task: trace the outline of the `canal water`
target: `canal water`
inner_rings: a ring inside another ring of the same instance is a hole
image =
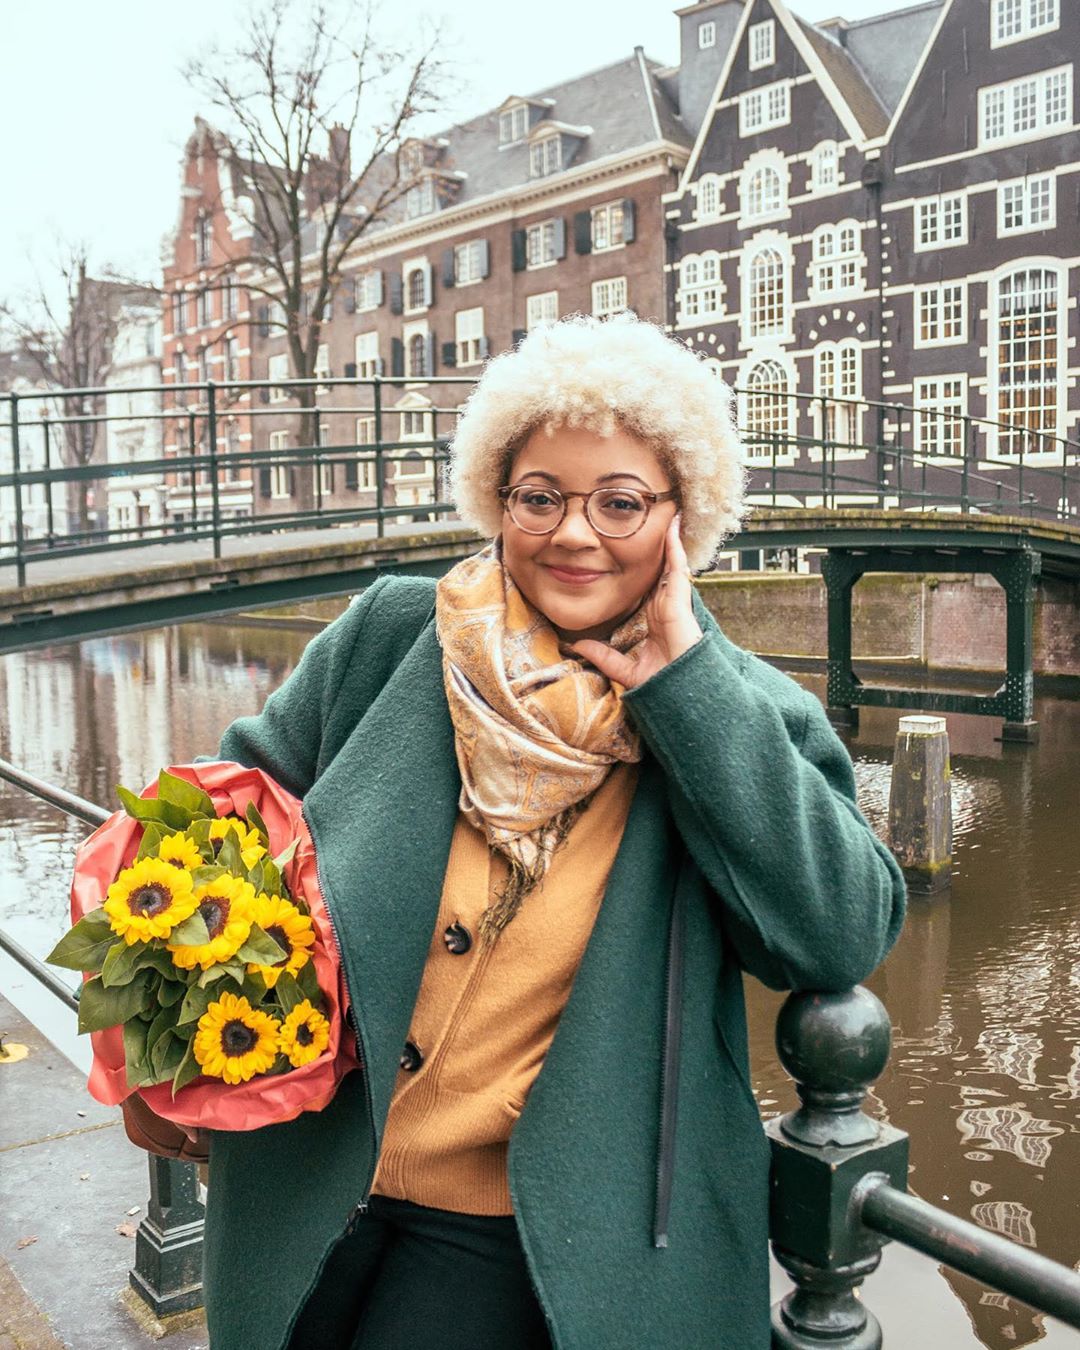
[[[886,1004],[893,1022],[893,1055],[866,1108],[911,1134],[911,1189],[926,1200],[1076,1268],[1080,1265],[1080,703],[1046,696],[1036,700],[1042,740],[1033,748],[999,744],[996,720],[950,715],[955,825],[955,871],[950,893],[931,902],[914,901],[902,938],[869,984]],[[294,667],[313,629],[206,623],[103,639],[0,659],[0,756],[99,804],[113,806],[115,783],[140,790],[161,765],[215,752],[221,730],[236,716],[254,713]],[[983,1346],[1003,1350],[1040,1343],[1048,1350],[1080,1347],[1080,1336],[967,1279],[892,1247],[866,1289],[866,1302],[890,1325],[907,1329],[901,1339],[886,1335],[887,1350],[919,1343],[933,1350]],[[68,924],[67,888],[74,849],[87,829],[0,781],[0,927],[42,957]],[[862,807],[879,833],[884,831],[896,711],[863,710],[860,731],[849,739]],[[796,1099],[772,1049],[773,1023],[782,998],[748,981],[754,1088],[763,1117],[788,1109]],[[74,1037],[72,1015],[0,953],[0,989],[84,1068],[89,1048]],[[799,681],[822,697],[823,680],[801,673]]]

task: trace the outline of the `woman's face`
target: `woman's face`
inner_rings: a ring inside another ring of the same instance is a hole
[[[566,642],[587,638],[607,639],[618,625],[633,613],[657,581],[664,562],[664,534],[678,506],[673,500],[652,504],[645,523],[632,537],[612,538],[596,533],[585,515],[583,497],[569,498],[565,518],[551,534],[539,535],[521,530],[504,509],[502,535],[504,565],[527,600],[547,617]],[[674,484],[651,447],[619,427],[611,436],[563,426],[549,437],[542,428],[533,433],[513,458],[507,481],[509,485],[534,484],[567,492],[584,492],[601,487],[626,487],[656,494],[672,490]]]

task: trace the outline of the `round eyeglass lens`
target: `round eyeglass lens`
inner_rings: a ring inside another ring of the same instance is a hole
[[[610,488],[595,491],[586,503],[589,522],[597,532],[609,537],[625,537],[636,533],[646,518],[647,508],[645,500],[634,489]],[[539,533],[551,532],[562,522],[565,506],[564,499],[555,490],[527,485],[513,489],[508,498],[509,511],[515,523],[526,532]]]
[[[647,510],[645,500],[636,492],[630,489],[613,488],[598,491],[589,499],[588,506],[589,519],[595,528],[608,536],[623,537],[635,533],[645,520]]]

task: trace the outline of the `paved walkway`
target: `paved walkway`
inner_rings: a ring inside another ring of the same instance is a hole
[[[165,1326],[147,1316],[142,1326],[135,1316],[148,1311],[129,1294],[128,1272],[134,1260],[134,1229],[145,1212],[149,1189],[146,1155],[127,1142],[118,1108],[101,1107],[86,1093],[84,1077],[0,994],[0,1037],[8,1054],[0,1059],[0,1350],[148,1350],[156,1344],[175,1350],[208,1350],[205,1323],[200,1314],[190,1314]]]

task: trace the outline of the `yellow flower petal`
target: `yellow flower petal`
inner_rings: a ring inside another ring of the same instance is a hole
[[[128,944],[167,937],[175,927],[193,914],[197,902],[193,892],[191,875],[158,858],[146,857],[121,872],[117,879],[108,889],[104,907],[113,931],[122,936]]]

